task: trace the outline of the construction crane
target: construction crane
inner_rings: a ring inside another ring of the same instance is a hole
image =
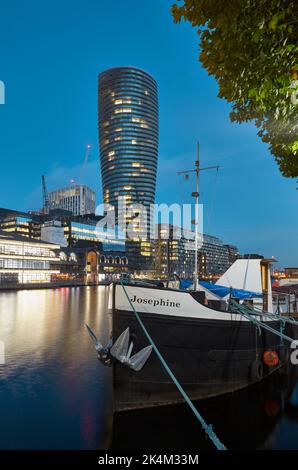
[[[49,201],[47,189],[46,184],[45,177],[46,176],[42,175],[42,186],[43,204],[43,215],[48,214],[49,212]]]
[[[80,174],[78,183],[81,184],[82,184],[83,180],[82,182],[85,172],[88,161],[92,146],[90,145],[92,144],[88,144],[86,147],[86,150],[84,159]]]

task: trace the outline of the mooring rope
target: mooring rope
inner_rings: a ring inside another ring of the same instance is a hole
[[[285,326],[285,323],[293,324],[294,325],[298,325],[298,321],[293,317],[289,316],[285,317],[280,314],[272,313],[265,311],[259,307],[255,306],[245,305],[245,308],[250,311],[254,315],[267,317],[280,322]]]
[[[175,385],[186,402],[189,406],[196,417],[199,421],[203,429],[218,450],[227,450],[213,430],[212,425],[207,424],[204,419],[194,405],[174,374],[161,354],[155,343],[146,328],[144,324],[136,310],[121,279],[120,281],[121,285],[132,309],[145,335],[152,346],[156,354],[161,362],[163,366]]]
[[[230,305],[234,312],[239,314],[243,316],[248,320],[254,324],[259,326],[259,327],[263,328],[268,331],[291,343],[295,340],[281,332],[279,332],[272,327],[268,325],[264,322],[255,318],[256,314],[252,315],[249,310],[245,306],[241,306],[236,302],[233,299],[230,303]],[[258,316],[262,316],[261,312]],[[264,314],[263,316],[269,316],[265,314]],[[281,320],[276,320],[279,321]]]

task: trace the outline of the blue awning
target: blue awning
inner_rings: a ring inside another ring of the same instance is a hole
[[[180,282],[180,289],[187,289],[193,284],[193,280],[191,279],[181,279]]]
[[[232,297],[240,299],[245,299],[260,298],[262,297],[262,293],[258,293],[244,290],[240,289],[236,289],[223,286],[217,285],[204,281],[200,281],[200,285],[207,289],[211,292],[219,297],[223,298],[231,293]]]

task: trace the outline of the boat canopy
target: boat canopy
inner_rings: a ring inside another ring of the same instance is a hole
[[[244,299],[261,298],[263,293],[259,293],[248,291],[241,289],[236,289],[219,285],[210,283],[211,282],[204,281],[200,281],[200,285],[207,289],[214,294],[221,298],[225,297],[231,293],[232,297],[240,299]]]
[[[193,286],[193,280],[191,279],[181,279],[180,282],[180,289],[188,289],[192,284]]]

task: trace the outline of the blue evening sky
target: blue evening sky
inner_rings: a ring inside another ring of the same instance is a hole
[[[79,178],[87,142],[94,146],[82,181],[97,190],[97,203],[101,202],[101,193],[97,128],[97,76],[100,71],[113,66],[131,65],[143,68],[154,76],[159,85],[160,141],[157,202],[190,202],[191,182],[184,182],[176,176],[177,171],[190,168],[195,158],[196,140],[200,140],[202,165],[219,164],[221,168],[217,180],[215,173],[202,173],[201,199],[205,207],[204,230],[208,233],[219,236],[226,243],[236,244],[242,252],[252,252],[277,257],[281,266],[298,266],[297,236],[298,222],[295,211],[298,196],[295,180],[283,179],[265,144],[260,141],[252,124],[238,126],[229,122],[229,106],[217,97],[217,84],[198,63],[198,39],[195,30],[188,24],[175,25],[170,14],[171,0],[116,0],[109,2],[102,0],[0,0],[0,79],[6,84],[6,104],[0,106],[0,206],[23,210],[36,209],[41,206],[41,175],[45,173],[49,190]]]

